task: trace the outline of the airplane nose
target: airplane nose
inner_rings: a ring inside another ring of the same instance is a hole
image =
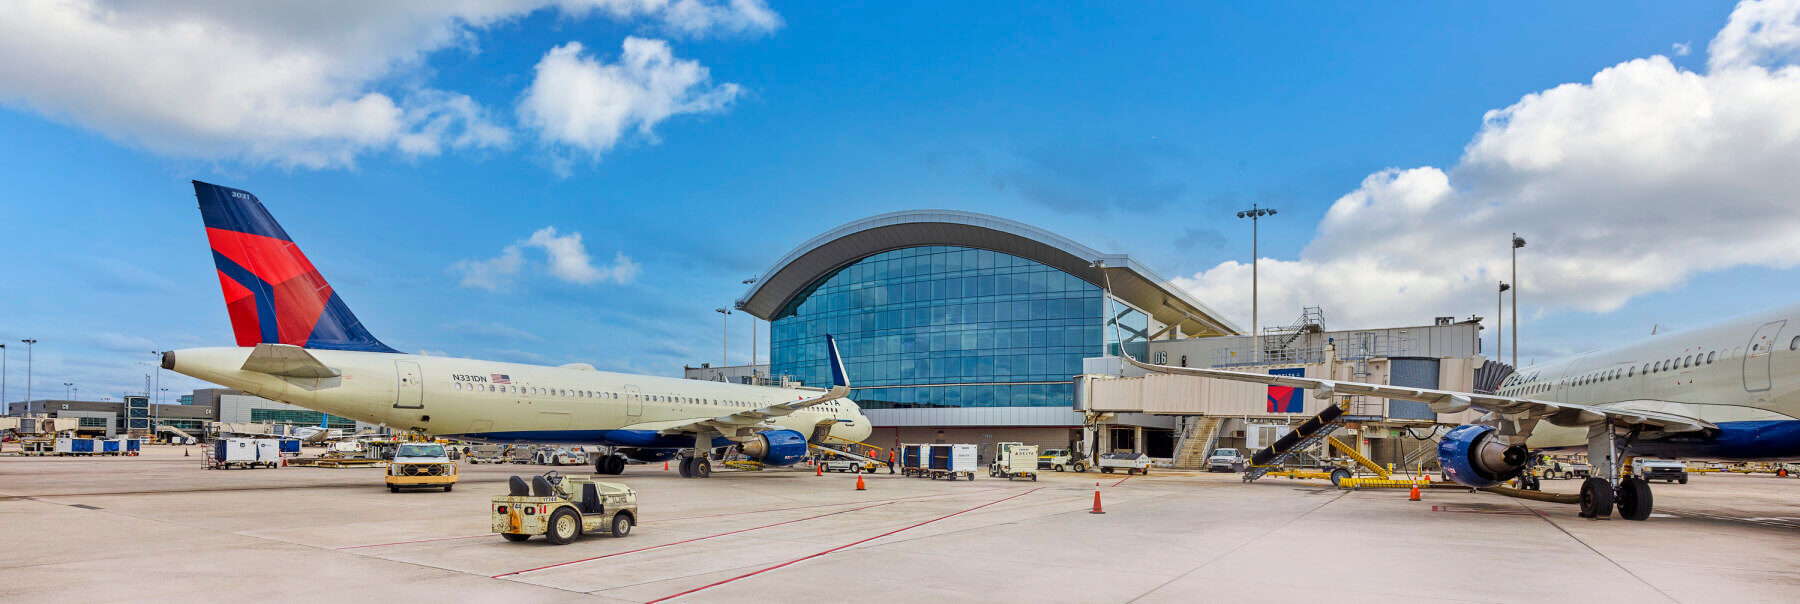
[[[161,368],[169,370],[173,370],[175,366],[175,353],[172,351],[166,351],[162,353]]]

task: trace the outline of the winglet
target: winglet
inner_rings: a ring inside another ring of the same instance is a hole
[[[833,388],[849,386],[846,372],[840,356],[833,336],[825,334],[826,344],[828,351]]]

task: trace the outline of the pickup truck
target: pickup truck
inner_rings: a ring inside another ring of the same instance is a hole
[[[1074,460],[1069,449],[1048,449],[1039,453],[1036,458],[1038,469],[1046,469],[1061,472],[1065,471],[1086,472],[1086,462]]]
[[[1206,467],[1208,472],[1235,472],[1246,460],[1236,448],[1221,448],[1215,450],[1207,460]]]
[[[457,465],[449,456],[444,445],[436,443],[402,443],[396,448],[394,456],[389,465],[385,481],[390,491],[397,493],[403,488],[433,488],[440,487],[447,492],[451,491],[458,478]]]
[[[1666,460],[1639,460],[1634,462],[1635,469],[1644,480],[1656,480],[1661,479],[1667,482],[1678,482],[1685,485],[1688,481],[1688,473],[1685,464],[1678,461]]]
[[[1557,479],[1586,478],[1591,475],[1591,467],[1586,463],[1558,460],[1553,459],[1542,461],[1538,467],[1539,476],[1546,479]]]

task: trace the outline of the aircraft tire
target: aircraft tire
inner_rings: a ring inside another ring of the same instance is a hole
[[[1641,521],[1647,519],[1651,512],[1653,504],[1653,497],[1648,481],[1636,478],[1626,478],[1620,483],[1616,504],[1623,519]]]
[[[1583,482],[1580,492],[1580,517],[1595,518],[1603,514],[1609,516],[1614,503],[1614,493],[1610,484],[1604,479],[1597,477],[1591,477]]]
[[[692,478],[692,463],[695,458],[689,457],[683,457],[678,464],[679,475],[683,478]]]
[[[710,460],[703,458],[696,458],[691,473],[693,478],[706,478],[710,476]]]

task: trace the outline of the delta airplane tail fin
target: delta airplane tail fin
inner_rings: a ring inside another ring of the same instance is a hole
[[[254,347],[260,344],[281,344],[317,349],[397,353],[370,334],[255,196],[248,192],[194,180],[193,183],[238,346]]]

